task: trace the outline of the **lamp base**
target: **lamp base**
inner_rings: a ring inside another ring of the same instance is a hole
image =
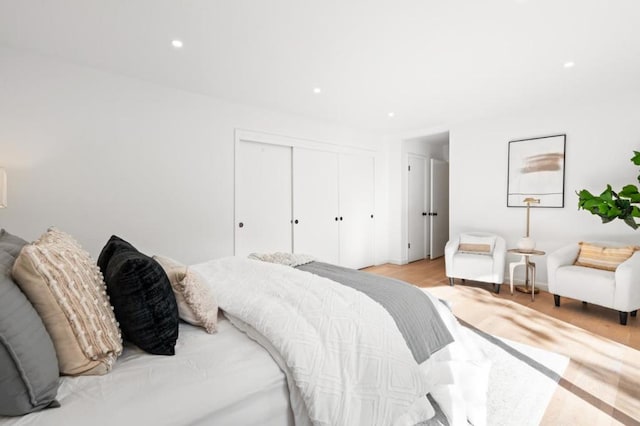
[[[522,251],[523,252],[533,252],[533,249],[534,251],[536,245],[534,240],[530,237],[523,237],[518,241],[517,246],[518,250]]]

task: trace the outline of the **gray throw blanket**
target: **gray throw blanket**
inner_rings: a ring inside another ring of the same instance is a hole
[[[297,266],[296,268],[327,278],[362,292],[385,308],[393,318],[398,328],[402,334],[416,361],[421,363],[428,359],[430,355],[453,341],[452,337],[439,315],[435,307],[427,295],[413,285],[397,280],[356,270],[320,262],[313,262]]]

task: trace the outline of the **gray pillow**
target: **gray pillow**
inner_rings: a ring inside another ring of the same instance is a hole
[[[26,242],[2,229],[0,233],[0,415],[14,416],[21,415],[47,407],[60,406],[55,399],[58,387],[58,362],[52,341],[35,309],[12,279],[10,273],[16,257]]]

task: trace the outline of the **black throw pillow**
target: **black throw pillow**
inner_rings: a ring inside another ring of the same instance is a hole
[[[125,339],[135,344],[146,352],[159,355],[174,355],[176,342],[178,337],[178,325],[179,321],[177,304],[168,277],[158,262],[140,252],[129,243],[114,235],[109,240],[102,250],[98,260],[98,265],[103,273],[111,303]]]

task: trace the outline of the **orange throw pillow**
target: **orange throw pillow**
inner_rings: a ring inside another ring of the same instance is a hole
[[[615,271],[619,265],[631,257],[637,248],[633,246],[609,247],[597,244],[584,242],[580,242],[580,251],[577,259],[575,265],[610,271]]]

